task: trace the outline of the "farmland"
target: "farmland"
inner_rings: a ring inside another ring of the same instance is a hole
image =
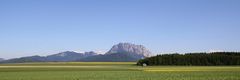
[[[135,62],[49,62],[45,63],[34,63],[4,64],[0,64],[0,80],[240,80],[240,66],[149,66],[145,67],[137,66],[136,67]]]

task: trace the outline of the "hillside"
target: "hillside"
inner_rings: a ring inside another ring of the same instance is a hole
[[[77,61],[90,62],[133,62],[134,60],[134,62],[139,60],[139,58],[135,58],[130,55],[126,53],[117,53],[115,54],[110,54],[100,55],[92,56],[80,59]]]

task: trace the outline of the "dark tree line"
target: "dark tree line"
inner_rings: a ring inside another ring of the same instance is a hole
[[[145,64],[150,65],[187,65],[191,66],[192,65],[203,66],[207,66],[224,65],[240,65],[240,52],[215,52],[211,53],[194,53],[178,54],[179,53],[171,54],[164,54],[151,57],[139,60],[137,63],[139,65]]]

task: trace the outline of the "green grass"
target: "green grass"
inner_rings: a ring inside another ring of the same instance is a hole
[[[48,63],[35,63],[13,64],[0,64],[0,80],[240,80],[240,66],[151,66],[145,67],[137,66],[136,67],[135,62],[52,62]]]

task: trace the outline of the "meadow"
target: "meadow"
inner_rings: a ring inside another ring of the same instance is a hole
[[[0,64],[0,80],[240,80],[240,66],[148,66],[146,67],[136,66],[136,62],[47,62],[45,63],[29,63],[7,64]]]

